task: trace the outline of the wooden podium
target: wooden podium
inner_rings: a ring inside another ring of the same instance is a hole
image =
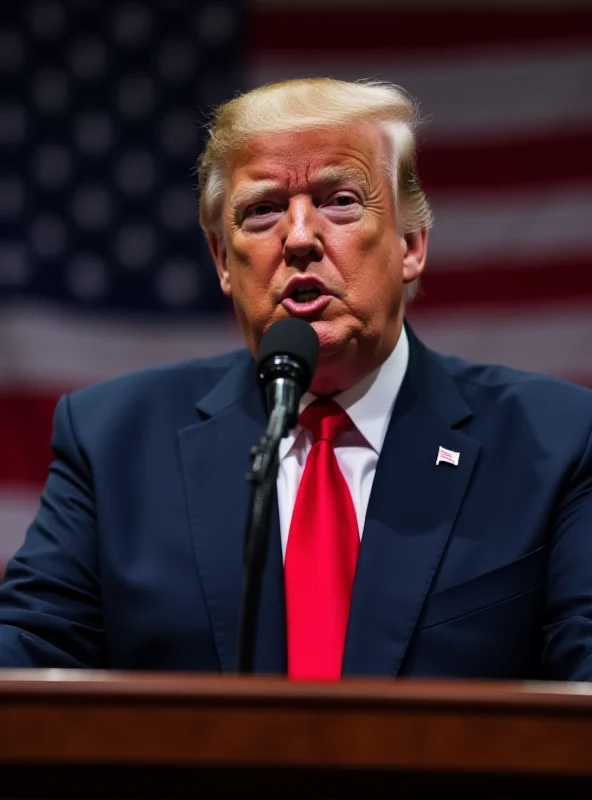
[[[592,798],[592,684],[498,684],[474,682],[392,681],[348,681],[332,684],[292,684],[282,679],[234,678],[50,670],[0,671],[0,796],[38,798],[166,798],[185,797],[326,798],[410,798],[450,792],[459,797],[498,798],[529,797],[547,789],[558,799]]]

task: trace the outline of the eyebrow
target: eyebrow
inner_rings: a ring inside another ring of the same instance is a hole
[[[273,180],[267,179],[258,181],[236,190],[230,198],[230,210],[233,218],[237,218],[239,210],[244,207],[264,200],[269,194],[281,188],[280,182]],[[352,167],[336,166],[326,166],[319,171],[311,182],[311,186],[335,186],[348,181],[352,181],[358,184],[367,192],[369,191],[368,179],[362,171]]]
[[[230,199],[230,205],[231,215],[234,219],[238,216],[239,208],[256,203],[264,199],[271,192],[276,191],[279,187],[279,182],[272,180],[260,180],[237,190],[232,195]]]

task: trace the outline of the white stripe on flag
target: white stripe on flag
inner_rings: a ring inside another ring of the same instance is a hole
[[[17,382],[24,385],[41,383],[50,386],[62,383],[80,385],[144,368],[186,359],[211,356],[244,346],[244,342],[233,317],[209,323],[202,320],[194,322],[174,323],[169,320],[159,325],[158,320],[133,321],[128,318],[121,319],[115,315],[91,316],[44,307],[13,305],[3,310],[0,320],[0,382]]]
[[[473,193],[469,196],[461,197],[450,193],[431,196],[434,213],[434,226],[430,236],[428,265],[442,263],[457,269],[479,269],[484,258],[489,262],[497,258],[510,257],[515,262],[521,258],[526,266],[540,256],[548,257],[555,254],[564,261],[571,253],[578,254],[589,253],[592,265],[592,185],[581,187],[571,186],[525,192],[505,192],[497,194]]]
[[[0,383],[52,388],[60,384],[78,386],[138,369],[195,357],[222,353],[244,345],[241,334],[231,321],[209,327],[204,322],[160,328],[150,323],[119,323],[112,317],[70,317],[55,311],[26,308],[4,311],[0,329]],[[550,374],[577,375],[592,374],[592,331],[590,307],[575,301],[568,305],[549,308],[527,305],[505,309],[501,306],[491,311],[421,311],[421,305],[410,308],[409,316],[417,332],[427,344],[441,351],[480,361],[489,361]]]
[[[336,78],[356,80],[366,77],[391,81],[402,86],[419,100],[421,116],[430,118],[422,128],[422,136],[427,140],[434,137],[440,142],[477,136],[489,139],[532,133],[539,135],[546,129],[554,131],[571,126],[583,126],[592,124],[592,50],[586,45],[557,45],[553,47],[481,47],[478,53],[444,54],[431,58],[426,54],[397,56],[395,39],[392,56],[369,57],[354,53],[346,60],[338,55],[325,58],[307,55],[305,62],[292,57],[284,60],[265,55],[252,57],[248,76],[250,86],[296,77],[327,75]]]
[[[417,333],[427,345],[443,353],[487,363],[501,363],[515,368],[570,378],[592,376],[592,328],[590,306],[575,306],[571,308],[555,308],[548,310],[539,307],[512,309],[506,312],[501,308],[495,312],[459,312],[455,314],[433,312],[423,313],[410,311],[409,316]]]

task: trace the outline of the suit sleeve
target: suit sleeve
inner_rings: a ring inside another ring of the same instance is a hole
[[[550,555],[547,578],[547,603],[542,664],[544,677],[552,680],[565,681],[592,681],[592,432],[582,457],[566,487],[552,531],[550,543]]]
[[[38,667],[99,668],[104,666],[104,640],[98,558],[96,509],[91,468],[78,442],[72,421],[69,396],[60,399],[55,412],[52,446],[55,455],[41,499],[38,512],[26,534],[24,543],[8,563],[4,580],[0,588],[0,667]]]

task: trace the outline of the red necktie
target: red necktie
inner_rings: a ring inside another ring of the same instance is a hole
[[[285,562],[285,574],[288,650],[288,676],[294,679],[340,679],[344,643],[360,540],[356,515],[350,491],[338,465],[333,446],[334,439],[353,424],[346,412],[333,400],[316,400],[300,414],[300,423],[311,431],[314,443],[308,456],[299,487],[290,526]]]

